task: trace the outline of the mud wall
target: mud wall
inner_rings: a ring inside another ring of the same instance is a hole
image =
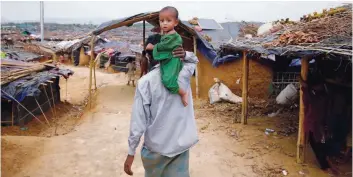
[[[90,56],[85,54],[84,52],[84,48],[82,46],[80,50],[79,61],[79,66],[84,66],[89,65],[90,57]]]
[[[232,90],[232,92],[241,97],[242,89],[242,76],[243,72],[242,63],[243,65],[242,59],[237,60],[229,63],[223,64],[217,67],[213,67],[210,61],[208,61],[201,53],[197,53],[199,60],[198,68],[199,80],[199,90],[200,98],[204,99],[208,99],[208,92],[210,88],[214,83],[214,78],[218,78]],[[249,64],[249,97],[254,98],[267,99],[269,95],[268,93],[268,89],[271,82],[273,73],[271,68],[256,61],[250,59]],[[195,82],[195,77],[193,77],[191,82],[193,94],[194,97],[196,95]],[[239,78],[240,80],[239,84],[236,83]]]

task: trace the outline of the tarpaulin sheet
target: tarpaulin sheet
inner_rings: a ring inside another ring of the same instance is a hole
[[[240,56],[238,55],[227,55],[222,57],[217,54],[216,50],[215,50],[212,48],[206,46],[201,40],[197,40],[197,47],[198,51],[210,61],[214,67],[216,67],[222,64],[229,62],[234,61],[240,58]]]
[[[289,65],[290,67],[297,66],[301,66],[301,59],[293,59]],[[310,64],[315,63],[315,59],[311,60],[309,62]]]
[[[39,88],[40,84],[52,79],[53,77],[57,77],[61,75],[66,75],[68,76],[73,74],[73,71],[66,69],[53,69],[55,70],[41,72],[28,76],[22,78],[14,81],[6,85],[1,87],[2,93],[1,97],[6,99],[13,100],[11,97],[15,98],[19,102],[23,101],[25,97],[29,96],[33,96],[35,97],[39,96],[41,92]],[[9,94],[10,96],[7,95]]]
[[[2,51],[6,53],[5,59],[15,60],[24,61],[30,61],[41,58],[43,56],[32,53],[23,51],[15,50],[11,50],[7,49],[7,50]]]

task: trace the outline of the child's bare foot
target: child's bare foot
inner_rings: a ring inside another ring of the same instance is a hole
[[[187,93],[186,93],[182,95],[181,96],[182,102],[185,107],[188,106]]]

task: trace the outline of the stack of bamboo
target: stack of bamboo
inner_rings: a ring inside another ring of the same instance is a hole
[[[30,63],[15,61],[3,60],[1,63],[1,85],[8,83],[25,76],[32,74],[32,73],[41,71],[45,69],[46,68],[44,64],[36,63]]]

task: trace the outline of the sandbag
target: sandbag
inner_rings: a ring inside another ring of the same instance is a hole
[[[220,99],[228,102],[235,103],[240,103],[242,102],[242,98],[238,96],[233,93],[232,92],[227,86],[222,83],[220,83],[219,90],[219,95]]]
[[[219,96],[219,88],[220,84],[218,83],[214,84],[209,90],[209,94],[210,104],[213,104],[221,101],[220,97]]]
[[[290,84],[286,86],[285,89],[284,88],[276,98],[276,100],[277,104],[284,105],[289,104],[297,98],[297,94],[298,92],[296,88],[293,84]]]

